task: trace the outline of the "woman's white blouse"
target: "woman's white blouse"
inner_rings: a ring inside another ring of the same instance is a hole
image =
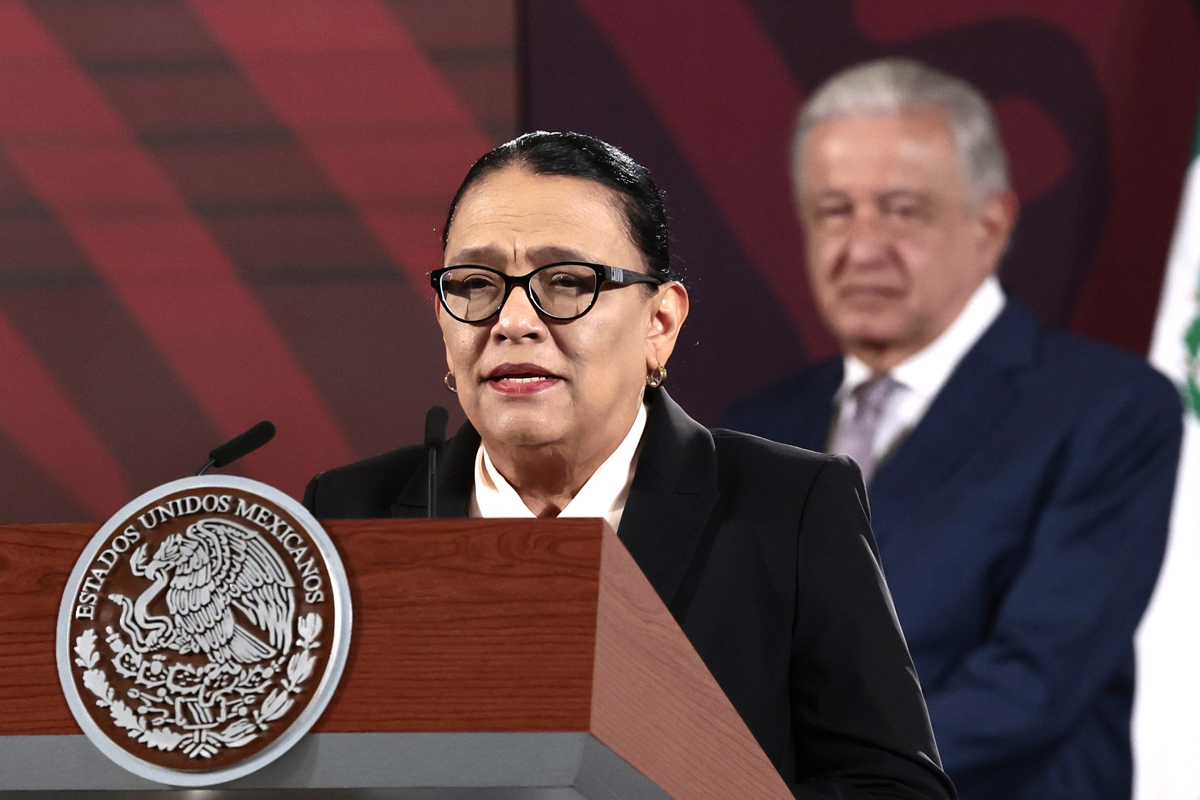
[[[619,446],[598,468],[558,516],[562,517],[601,517],[607,520],[614,530],[618,529],[633,479],[642,436],[647,421],[647,410],[643,403],[629,431]],[[475,464],[475,478],[469,506],[469,516],[479,518],[531,518],[535,515],[525,505],[516,491],[493,464],[482,443],[477,452]]]

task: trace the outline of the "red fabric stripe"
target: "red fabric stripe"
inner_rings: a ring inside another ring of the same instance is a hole
[[[121,470],[85,420],[40,362],[37,356],[4,316],[0,315],[0,361],[4,374],[0,384],[0,428],[48,475],[65,487],[84,509],[96,519],[104,519],[116,511],[131,495]]]
[[[0,0],[0,141],[31,188],[60,216],[62,223],[171,364],[219,432],[230,437],[264,417],[275,419],[281,432],[268,457],[253,459],[246,465],[251,474],[296,495],[314,471],[348,461],[352,455],[340,430],[287,346],[206,230],[194,219],[178,193],[96,91],[22,5],[14,0]]]
[[[250,78],[271,108],[295,131],[301,143],[419,289],[426,287],[426,273],[440,265],[441,251],[438,231],[444,210],[469,166],[492,146],[437,70],[430,66],[408,33],[376,0],[191,0],[190,5]]]
[[[838,351],[833,339],[817,315],[807,286],[801,233],[792,199],[789,174],[789,139],[801,97],[785,65],[749,9],[740,0],[709,0],[701,13],[682,13],[674,4],[621,0],[578,0],[613,45],[723,213],[734,232],[795,321],[811,358],[820,358]],[[756,149],[745,147],[747,130],[761,140],[765,133],[775,135],[769,146]]]

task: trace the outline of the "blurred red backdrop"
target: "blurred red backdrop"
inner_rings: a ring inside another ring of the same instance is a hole
[[[672,392],[697,418],[713,424],[728,403],[833,348],[808,299],[786,169],[787,144],[797,106],[832,70],[886,52],[913,55],[972,79],[995,101],[1025,211],[1002,277],[1042,318],[1141,352],[1147,344],[1200,94],[1200,41],[1195,10],[1183,0],[976,0],[897,5],[883,0],[655,2],[617,0],[0,0],[0,521],[102,519],[139,491],[195,470],[210,448],[264,417],[279,423],[279,438],[236,468],[296,495],[318,470],[419,440],[427,407],[454,402],[440,384],[446,367],[424,276],[440,262],[439,233],[448,200],[472,160],[523,128],[576,129],[609,139],[649,166],[667,191],[680,270],[693,291],[694,309],[670,375]]]
[[[651,168],[670,200],[680,268],[693,289],[693,316],[685,332],[690,346],[672,359],[672,393],[695,416],[712,424],[731,403],[835,348],[814,315],[805,285],[801,239],[788,182],[788,145],[797,108],[806,96],[838,69],[885,54],[915,57],[971,80],[994,102],[1023,208],[1015,240],[1001,267],[1001,280],[1048,324],[1070,328],[1142,354],[1147,348],[1200,98],[1200,33],[1195,6],[1185,0],[926,0],[915,4],[876,0],[715,0],[695,5],[619,0],[527,0],[525,32],[529,126],[584,130],[616,143]]]
[[[515,16],[512,0],[196,0],[0,1],[0,444],[0,517],[6,521],[104,518],[134,493],[195,470],[212,447],[263,417],[279,423],[279,437],[240,468],[295,495],[316,471],[420,437],[425,408],[450,399],[441,384],[444,363],[424,275],[440,262],[439,232],[446,206],[462,174],[478,155],[517,132]]]

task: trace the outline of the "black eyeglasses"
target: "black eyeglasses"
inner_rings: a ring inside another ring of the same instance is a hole
[[[568,321],[584,316],[593,307],[604,283],[623,285],[646,284],[657,286],[667,282],[663,277],[596,264],[577,262],[560,262],[546,265],[522,276],[511,276],[493,268],[471,265],[444,267],[431,272],[431,282],[447,312],[457,320],[468,323],[482,322],[496,315],[504,305],[514,287],[522,287],[538,311],[553,320]]]

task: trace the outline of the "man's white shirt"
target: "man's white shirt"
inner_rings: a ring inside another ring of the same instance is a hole
[[[889,374],[899,385],[888,400],[872,445],[873,456],[880,463],[893,453],[918,424],[939,392],[968,351],[974,346],[1004,309],[1006,298],[995,275],[986,278],[951,325],[931,343],[892,369]],[[854,414],[856,402],[853,393],[857,387],[872,377],[873,372],[864,362],[852,355],[844,357],[844,375],[842,383],[834,398],[836,413],[827,443],[834,441],[839,427]]]

